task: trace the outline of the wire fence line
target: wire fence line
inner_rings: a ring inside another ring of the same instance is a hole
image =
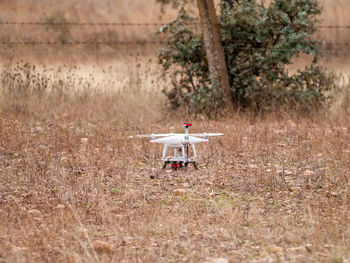
[[[144,22],[131,23],[125,22],[36,22],[16,21],[0,21],[0,25],[17,25],[40,26],[50,26],[48,25],[55,26],[164,26],[170,23],[171,23],[171,21],[167,23],[151,22],[150,23]],[[315,28],[337,29],[350,29],[350,25],[319,25],[314,27],[317,27]],[[202,26],[206,23],[196,22],[193,22],[189,23],[182,23],[182,24],[186,25],[201,26]],[[265,25],[260,25],[263,26],[267,26]],[[312,27],[314,26],[309,26]]]
[[[121,48],[123,49],[103,50],[84,50],[80,49],[66,50],[62,50],[55,52],[58,54],[85,54],[106,55],[110,55],[124,53],[122,54],[133,53],[143,53],[146,51],[155,51],[155,49],[153,48],[138,48],[140,49],[132,48],[134,49],[128,48]],[[0,48],[0,54],[7,55],[17,55],[40,54],[52,54],[53,52],[49,50],[27,50],[23,51],[15,50],[1,50]],[[326,50],[321,52],[325,55],[348,55],[350,54],[350,50]]]
[[[26,22],[4,21],[0,21],[0,25],[23,25],[42,26],[46,26],[50,25],[57,26],[164,26],[168,24],[169,23],[136,23],[114,22]],[[198,22],[195,23],[182,23],[185,25],[205,25],[202,23]]]
[[[79,46],[86,46],[84,50],[70,50],[70,52],[95,53],[97,52],[104,53],[103,50],[97,48],[93,50],[87,51],[86,47],[90,46],[101,47],[99,46],[119,47],[116,49],[107,51],[107,53],[114,53],[122,51],[140,51],[140,49],[145,50],[154,50],[156,45],[166,47],[169,43],[163,37],[163,40],[154,40],[150,41],[146,39],[134,41],[78,41],[74,40],[70,41],[22,41],[18,40],[14,41],[9,40],[7,41],[0,41],[0,46],[9,48],[13,48],[12,50],[8,49],[0,49],[0,53],[12,52],[16,52],[15,47],[19,48],[27,46],[58,46],[62,47]],[[155,23],[141,22],[137,23],[117,22],[43,22],[9,21],[0,21],[0,26],[10,25],[35,26],[88,26],[112,26],[125,27],[158,26],[164,26],[168,23]],[[320,42],[318,44],[324,54],[350,54],[350,50],[346,50],[350,45],[350,43],[330,42]],[[289,51],[291,50],[269,47],[256,48],[252,47],[239,47],[236,49],[245,50],[266,50],[283,51]],[[350,29],[350,25],[319,25],[315,28],[336,29]],[[197,20],[195,22],[187,23],[183,23],[184,25],[201,26],[205,25]],[[44,50],[43,52],[49,52]]]
[[[142,40],[138,41],[68,41],[64,42],[60,41],[4,41],[0,42],[0,45],[5,46],[12,46],[14,45],[19,46],[23,45],[26,46],[31,45],[35,46],[48,45],[53,45],[57,46],[58,45],[63,46],[68,45],[66,46],[79,45],[167,45],[169,41],[155,41]],[[346,47],[350,46],[350,43],[344,42],[345,43],[333,42],[322,42],[317,44],[320,46],[324,46],[328,47],[333,46],[341,47],[342,46]],[[284,49],[264,47],[260,48],[250,47],[238,47],[238,48],[250,50],[257,49],[265,49],[282,50]],[[246,45],[248,43],[241,43]]]
[[[96,55],[124,53],[130,52],[131,53],[143,53],[146,51],[153,51],[151,52],[159,51],[159,46],[157,49],[155,45],[136,45],[132,46],[127,44],[119,45],[109,43],[110,49],[102,49],[98,48],[90,49],[86,45],[84,48],[76,49],[77,45],[70,45],[70,48],[65,49],[55,50],[56,54],[96,54]],[[26,49],[24,50],[20,47],[27,47],[24,45],[19,45],[15,47],[6,47],[0,50],[0,54],[9,54],[7,55],[15,54],[19,55],[21,54],[25,55],[30,53],[35,54],[51,54],[53,53],[52,49]],[[350,54],[350,49],[328,48],[326,49],[321,49],[321,54],[326,55],[346,55]],[[290,49],[263,48],[238,47],[237,50],[247,51],[251,51],[258,50],[264,52],[268,51],[283,52],[290,52]],[[40,43],[43,45],[47,45],[47,43]],[[162,46],[160,47],[164,48],[167,46]],[[103,44],[107,45],[107,43]]]
[[[16,42],[6,41],[4,42],[0,42],[0,45],[10,46],[14,45],[19,46],[23,45],[24,46],[33,45],[31,46],[51,45],[58,46],[56,45],[62,46],[83,45],[97,45],[95,46],[102,45],[164,45],[168,43],[165,41],[112,41],[76,41],[58,42],[32,41],[25,41],[21,42],[21,41]]]

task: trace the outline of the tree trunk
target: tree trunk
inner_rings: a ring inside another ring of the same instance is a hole
[[[201,23],[203,24],[203,31],[206,53],[209,67],[211,83],[219,90],[221,90],[224,98],[225,106],[228,110],[233,109],[233,102],[231,94],[231,90],[229,80],[223,47],[222,46],[220,33],[219,28],[218,20],[213,0],[197,0],[199,11]]]

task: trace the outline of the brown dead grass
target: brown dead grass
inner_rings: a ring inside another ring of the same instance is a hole
[[[316,117],[276,117],[272,116],[258,117],[237,113],[226,119],[210,120],[203,118],[193,119],[193,131],[224,132],[226,136],[211,140],[210,144],[199,146],[199,170],[160,170],[160,148],[142,140],[128,139],[130,135],[177,130],[189,118],[176,112],[168,116],[161,110],[163,101],[160,94],[137,89],[138,85],[136,80],[120,93],[92,91],[85,96],[74,93],[41,93],[34,89],[8,91],[1,96],[0,125],[0,262],[172,262],[204,262],[214,258],[225,258],[232,262],[345,262],[350,259],[350,187],[350,125],[349,117],[339,111],[335,119],[326,114]],[[38,81],[34,75],[28,87],[37,87]],[[3,89],[11,85],[11,77],[1,84]]]
[[[162,6],[154,0],[138,1],[113,0],[101,1],[90,0],[83,3],[79,1],[68,1],[64,0],[56,3],[41,0],[15,1],[5,1],[0,1],[0,7],[3,13],[0,17],[0,21],[25,22],[47,22],[51,23],[82,22],[102,23],[107,22],[138,23],[166,23],[177,16],[175,10],[169,8],[166,13],[162,11]],[[126,26],[58,26],[20,25],[0,25],[0,42],[55,42],[59,43],[72,42],[128,42],[159,41],[162,39],[154,33],[159,30],[160,25]],[[25,46],[17,45],[13,46],[3,45],[0,56],[4,57],[13,56],[17,58],[32,57],[46,58],[46,62],[52,58],[56,59],[62,57],[68,58],[73,56],[82,59],[87,56],[97,57],[101,56],[105,59],[111,56],[116,57],[130,49],[145,54],[152,52],[159,46],[151,45],[92,45],[63,45],[51,46],[43,45],[37,46],[33,45]]]
[[[112,22],[137,23],[166,23],[176,17],[176,11],[169,5],[164,8],[154,0],[109,0],[101,1],[91,0],[82,2],[63,0],[58,3],[44,0],[31,0],[21,1],[5,0],[0,2],[0,7],[3,12],[0,17],[0,21],[39,22]],[[161,26],[129,26],[125,27],[115,26],[71,26],[67,27],[22,25],[1,25],[0,36],[0,42],[21,42],[26,41],[43,42],[86,41],[90,42],[149,41],[158,41],[162,39],[154,34]],[[29,58],[47,62],[53,60],[73,60],[73,63],[89,58],[106,60],[111,58],[116,59],[122,54],[126,53],[130,50],[144,54],[152,54],[160,47],[153,45],[110,45],[98,46],[94,45],[52,46],[5,46],[1,50],[0,57],[5,58]],[[350,2],[346,0],[331,1],[327,0],[319,0],[324,9],[322,15],[323,25],[350,25],[350,18],[348,14]],[[349,58],[347,47],[336,46],[330,49],[336,49],[340,52],[326,53],[322,63],[331,69],[336,70],[349,71]],[[326,42],[349,43],[349,29],[336,29],[322,28],[318,34]],[[303,60],[297,63],[302,64]],[[197,9],[193,6],[192,10]]]

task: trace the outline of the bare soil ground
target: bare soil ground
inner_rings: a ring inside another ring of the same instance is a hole
[[[248,114],[235,113],[230,119],[208,120],[204,117],[193,120],[193,132],[224,132],[225,136],[213,140],[199,148],[200,170],[162,170],[159,160],[161,148],[142,140],[129,139],[130,135],[153,132],[181,131],[181,123],[189,120],[184,114],[161,114],[161,104],[156,97],[127,93],[116,95],[96,94],[86,97],[61,97],[27,94],[2,96],[0,117],[0,262],[235,262],[346,262],[350,260],[350,124],[348,117],[329,119],[326,114],[318,117],[255,117]]]

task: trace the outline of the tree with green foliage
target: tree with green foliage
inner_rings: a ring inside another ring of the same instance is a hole
[[[221,0],[219,20],[222,42],[229,74],[232,99],[236,106],[242,108],[248,108],[258,111],[272,110],[283,106],[308,112],[319,108],[327,102],[329,90],[334,88],[334,81],[317,64],[320,53],[318,46],[320,41],[312,37],[317,30],[318,16],[322,10],[316,0],[276,0],[269,4],[256,0]],[[214,88],[210,82],[208,66],[204,46],[202,32],[192,25],[197,21],[188,15],[182,6],[178,18],[162,28],[161,32],[168,35],[168,46],[159,53],[159,62],[163,67],[165,73],[172,74],[172,87],[163,90],[168,98],[172,107],[186,106],[190,113],[196,114],[202,112],[210,114],[220,112],[224,106],[222,91]],[[292,64],[292,58],[305,54],[313,57],[311,64],[305,68],[292,74],[287,69],[287,65]]]

